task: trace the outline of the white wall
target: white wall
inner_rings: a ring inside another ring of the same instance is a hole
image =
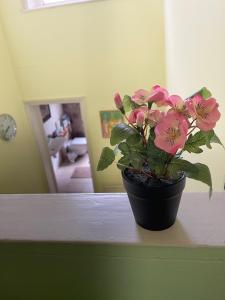
[[[207,86],[212,92],[219,103],[222,116],[215,130],[215,131],[225,145],[225,132],[224,128],[225,122],[225,57],[225,0],[165,0],[165,18],[166,40],[167,66],[167,85],[171,92],[175,93],[179,93],[185,97],[191,94],[203,86]],[[205,163],[210,167],[213,177],[213,181],[214,189],[219,191],[223,189],[225,173],[225,151],[219,146],[215,145],[213,150],[206,149],[204,154],[187,156],[193,162],[201,162]],[[208,188],[204,185],[192,180],[187,184],[187,190],[201,191]]]
[[[56,129],[56,122],[58,122],[62,116],[63,115],[63,111],[62,106],[61,104],[50,104],[49,106],[50,108],[51,118],[47,120],[44,124],[44,128],[46,135],[51,135]]]
[[[44,123],[44,129],[46,136],[51,135],[56,129],[56,122],[58,122],[62,116],[63,114],[62,104],[50,104],[49,106],[50,108],[51,118]],[[51,156],[52,165],[54,170],[56,171],[60,165],[61,161],[61,157],[59,151],[55,156]]]

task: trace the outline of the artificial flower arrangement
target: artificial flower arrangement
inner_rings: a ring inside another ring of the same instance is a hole
[[[212,191],[212,181],[209,168],[205,164],[199,163],[192,163],[182,158],[182,154],[186,151],[190,153],[199,153],[203,152],[202,146],[212,149],[211,143],[218,143],[223,145],[213,130],[220,117],[217,101],[213,98],[209,90],[205,87],[201,89],[193,95],[184,100],[179,95],[170,95],[166,89],[156,85],[150,91],[141,89],[135,92],[132,97],[125,95],[122,99],[119,93],[115,93],[114,100],[116,106],[124,116],[125,122],[117,124],[112,130],[111,134],[110,143],[115,148],[104,147],[101,154],[97,169],[99,171],[103,170],[113,163],[117,154],[119,158],[117,162],[117,167],[122,170],[127,169],[136,174],[141,174],[145,176],[146,180],[171,181],[175,180],[183,174],[190,178],[201,181],[209,186],[211,196]]]

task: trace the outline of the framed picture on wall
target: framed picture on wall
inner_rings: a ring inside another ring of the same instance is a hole
[[[40,110],[42,118],[43,123],[50,119],[51,117],[50,106],[48,105],[40,105]]]
[[[117,124],[123,122],[123,116],[121,112],[116,110],[109,110],[105,111],[100,111],[100,117],[102,133],[103,138],[110,138],[112,128]]]

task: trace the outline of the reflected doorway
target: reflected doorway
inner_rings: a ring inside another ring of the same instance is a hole
[[[53,100],[49,102],[47,101],[40,103],[28,103],[28,111],[33,127],[36,140],[38,144],[49,185],[50,191],[60,193],[92,193],[94,191],[90,160],[89,154],[88,139],[85,128],[85,125],[83,117],[81,101],[70,102],[54,102]]]

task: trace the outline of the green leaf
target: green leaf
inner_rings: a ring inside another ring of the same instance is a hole
[[[197,149],[193,149],[192,152],[198,154],[202,153],[204,151],[200,148],[195,148]]]
[[[212,145],[211,147],[210,143],[216,143],[220,144],[224,149],[224,146],[218,137],[215,133],[214,130],[211,130],[207,132],[202,132],[202,134],[205,138],[205,142],[207,147],[211,149],[212,149]]]
[[[126,95],[125,95],[123,99],[123,105],[125,112],[128,112],[132,110],[132,106],[131,101],[132,101],[130,96]]]
[[[205,87],[203,87],[199,92],[200,95],[205,99],[207,99],[211,97],[212,95],[210,91]]]
[[[128,112],[134,109],[139,107],[140,106],[133,101],[132,100],[130,96],[126,95],[125,95],[123,99],[123,105],[125,112]]]
[[[142,157],[137,153],[135,152],[131,152],[129,156],[130,158],[130,162],[131,166],[132,166],[137,169],[142,169],[143,165],[143,161],[144,162]]]
[[[118,147],[121,152],[121,153],[123,156],[118,162],[118,164],[123,164],[127,167],[133,167],[137,169],[141,169],[143,166],[145,155],[144,149],[142,144],[132,145],[127,144],[129,143],[123,142],[119,144]],[[120,169],[122,168],[123,170],[123,166],[119,165],[117,165]]]
[[[207,132],[201,132],[203,137],[205,138],[205,144],[209,149],[213,149],[212,148],[211,144],[210,144],[214,134],[214,132],[215,131],[211,130]]]
[[[130,136],[136,134],[136,132],[133,128],[128,125],[124,123],[120,123],[116,125],[115,125],[112,130],[111,135],[110,142],[112,146],[115,145],[119,143]]]
[[[137,133],[138,134],[131,135],[126,139],[128,140],[126,140],[129,145],[135,145],[140,143],[142,139],[141,135]]]
[[[161,176],[163,175],[165,168],[165,166],[168,160],[168,154],[155,146],[154,141],[154,132],[153,129],[149,137],[147,147],[147,157],[148,163],[150,167],[154,172],[156,175]]]
[[[188,176],[187,173],[197,173],[198,171],[197,167],[193,164],[186,160],[182,159],[173,159],[170,163],[168,167],[168,170],[169,176],[174,177],[176,178],[180,173],[185,172],[187,176]]]
[[[193,135],[191,133],[188,138],[188,139],[185,144],[184,149],[190,153],[192,152],[195,153],[200,153],[204,151],[199,147],[205,145],[210,149],[212,149],[211,143],[217,143],[223,146],[224,147],[222,143],[217,136],[214,131],[215,130],[211,130],[207,132],[201,131],[199,131]]]
[[[194,134],[195,135],[190,134],[187,141],[186,142],[184,147],[184,151],[188,151],[190,153],[201,153],[203,150],[200,148],[199,147],[206,144],[206,140],[204,135],[203,135],[201,131],[198,132]]]
[[[219,144],[225,149],[224,145],[222,143],[218,137],[213,130],[214,134],[211,138],[211,142],[214,143],[218,143]]]
[[[122,170],[126,168],[129,168],[130,166],[130,160],[128,156],[124,156],[120,158],[117,164],[117,167]]]
[[[152,108],[153,102],[148,102],[148,109],[150,110]]]
[[[209,187],[209,196],[211,199],[212,193],[212,180],[210,171],[208,167],[204,164],[199,163],[195,163],[194,166],[197,167],[198,172],[194,172],[186,173],[187,177],[200,181],[208,185]]]
[[[105,169],[110,165],[112,164],[115,159],[115,155],[113,150],[108,147],[104,147],[101,154],[98,164],[97,169],[97,171],[101,171]]]
[[[129,147],[127,143],[125,142],[123,142],[119,144],[118,147],[122,154],[124,155],[128,153],[129,153],[130,149],[129,151]]]
[[[184,172],[185,172],[186,176],[193,179],[200,181],[208,185],[210,189],[209,193],[210,198],[212,194],[212,181],[210,172],[209,168],[205,165],[200,163],[197,163],[193,164],[185,160],[181,159],[173,159],[168,167],[168,171],[169,175],[176,178],[179,173]]]

